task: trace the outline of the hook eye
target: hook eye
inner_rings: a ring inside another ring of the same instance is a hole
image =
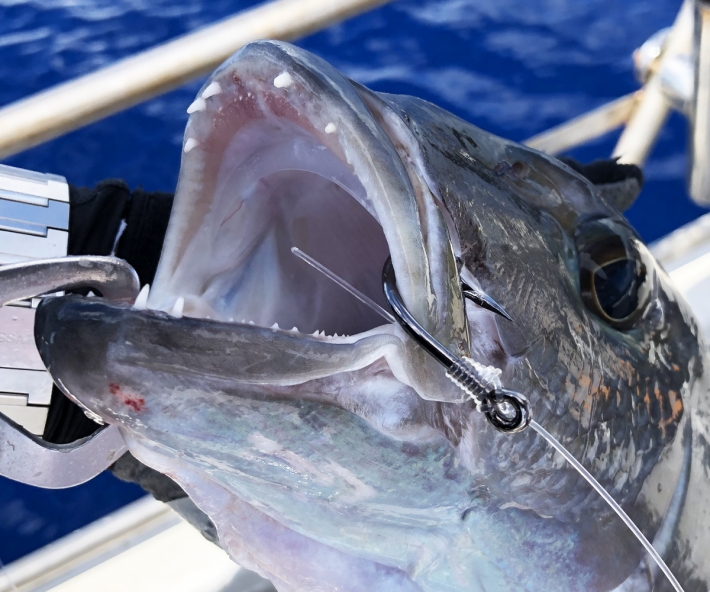
[[[496,389],[489,397],[483,408],[483,410],[489,422],[498,430],[505,433],[518,433],[525,429],[529,424],[532,419],[528,401],[522,394],[506,389]]]

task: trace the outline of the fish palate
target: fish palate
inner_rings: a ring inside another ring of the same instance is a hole
[[[300,248],[387,309],[380,280],[384,261],[391,255],[401,296],[414,317],[449,350],[499,370],[501,385],[527,395],[535,419],[568,448],[629,513],[688,591],[707,590],[710,579],[708,406],[705,347],[689,310],[620,211],[631,203],[627,193],[596,187],[558,160],[490,134],[421,99],[373,92],[344,77],[322,59],[286,43],[251,43],[215,71],[190,106],[178,187],[155,284],[135,307],[75,295],[45,300],[37,311],[36,338],[44,361],[63,392],[122,432],[134,457],[176,480],[217,526],[221,545],[235,561],[270,578],[280,591],[345,590],[428,591],[649,591],[669,587],[630,532],[581,477],[532,430],[507,435],[494,430],[434,361],[397,326],[390,324],[292,254],[291,247]],[[511,315],[512,322],[462,298],[461,278],[493,297]]]

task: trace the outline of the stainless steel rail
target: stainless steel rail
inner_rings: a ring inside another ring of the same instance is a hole
[[[710,0],[684,0],[673,27],[667,33],[661,32],[653,37],[639,50],[641,61],[648,62],[641,65],[644,86],[638,91],[606,104],[526,140],[525,144],[548,153],[557,154],[603,135],[621,126],[626,125],[613,152],[622,162],[644,164],[672,107],[686,112],[692,100],[692,70],[685,62],[698,46],[698,41],[693,48],[694,3],[708,8]],[[710,51],[706,51],[705,75],[710,69]],[[706,44],[710,45],[710,16],[707,17],[708,39]],[[704,150],[701,135],[697,152]],[[653,56],[643,55],[652,49],[656,50]],[[658,46],[654,48],[645,47],[649,44]],[[704,133],[710,133],[710,127]]]
[[[644,90],[639,90],[608,103],[530,138],[524,142],[527,146],[549,154],[555,155],[587,142],[624,125],[628,122],[643,94]]]
[[[288,40],[306,35],[339,21],[384,4],[391,0],[275,0],[121,61],[98,71],[60,85],[0,109],[0,159],[49,140],[166,92],[212,70],[238,49],[252,41],[266,38]]]
[[[693,0],[685,0],[678,14],[657,67],[645,84],[643,96],[626,126],[611,156],[618,157],[620,162],[636,164],[642,166],[649,154],[670,112],[672,104],[664,91],[660,74],[666,63],[680,53],[688,53],[691,49],[693,24]]]
[[[690,163],[689,176],[689,193],[695,202],[705,206],[710,205],[710,74],[710,0],[696,0],[694,45],[695,49],[695,82],[693,102],[690,120],[690,126],[689,159]]]

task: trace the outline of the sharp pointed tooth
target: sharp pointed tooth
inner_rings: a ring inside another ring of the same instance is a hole
[[[150,285],[146,284],[140,291],[133,305],[133,308],[139,310],[143,310],[147,309],[147,302],[150,290]]]
[[[201,96],[202,99],[206,99],[212,96],[220,94],[222,92],[222,88],[218,82],[214,81],[206,87]]]
[[[277,322],[275,322],[271,327],[271,329],[280,329],[280,328]]]
[[[232,323],[234,322],[234,317],[229,317],[229,322]]]
[[[206,109],[206,103],[203,98],[197,97],[193,102],[187,109],[187,113],[190,114],[203,111]]]
[[[297,327],[295,325],[291,330],[291,332],[296,333],[298,333],[299,332]]]
[[[185,302],[183,297],[178,297],[171,311],[170,310],[170,315],[176,318],[182,318],[183,315],[184,303]]]
[[[187,138],[185,141],[183,149],[184,153],[188,153],[192,150],[197,146],[199,145],[199,143],[196,139],[192,138]]]

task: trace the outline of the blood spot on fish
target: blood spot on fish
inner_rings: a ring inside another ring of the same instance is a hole
[[[137,412],[141,412],[145,404],[145,399],[139,396],[130,394],[123,391],[119,385],[115,383],[109,383],[109,392],[120,400],[126,406]]]
[[[138,412],[142,411],[145,401],[143,398],[139,397],[134,398],[126,397],[124,403],[135,411]]]

